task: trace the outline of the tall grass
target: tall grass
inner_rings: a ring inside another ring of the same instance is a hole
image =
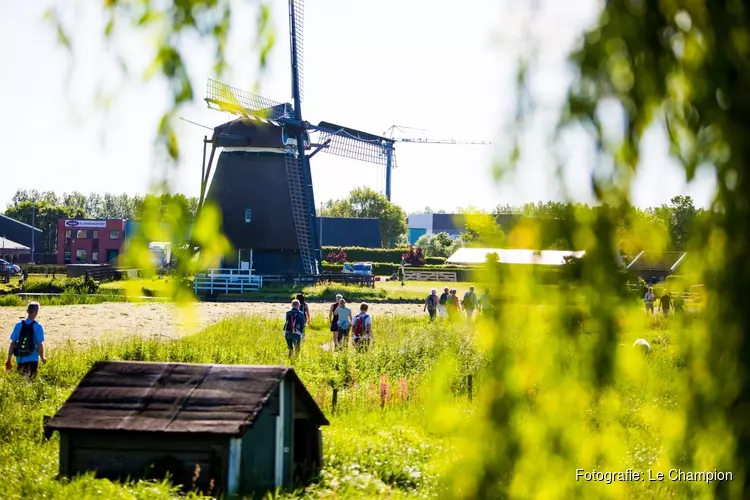
[[[604,399],[617,403],[612,407],[592,403],[580,407],[573,387],[568,401],[558,399],[558,394],[545,395],[545,347],[556,339],[554,324],[554,307],[517,305],[504,324],[446,325],[428,323],[424,317],[375,317],[375,344],[366,352],[329,350],[330,334],[323,318],[316,318],[309,326],[300,356],[291,363],[332,424],[324,430],[324,471],[316,483],[282,495],[291,498],[359,498],[377,496],[393,498],[426,498],[441,493],[451,496],[462,488],[460,470],[474,459],[488,409],[481,404],[491,392],[506,390],[486,374],[490,360],[486,346],[500,337],[515,349],[516,358],[530,361],[525,372],[507,373],[509,382],[524,385],[523,415],[513,424],[528,440],[565,438],[533,433],[540,422],[557,415],[580,423],[582,433],[587,429],[612,428],[621,466],[648,467],[662,455],[663,428],[653,420],[673,416],[685,399],[677,382],[682,366],[678,350],[681,324],[673,319],[644,319],[642,310],[623,310],[622,375]],[[42,415],[53,415],[95,360],[122,360],[244,364],[289,364],[280,321],[253,316],[238,316],[216,323],[199,334],[172,341],[137,337],[102,342],[85,349],[71,344],[49,349],[50,362],[42,367],[39,381],[31,384],[15,375],[0,377],[0,453],[0,477],[4,478],[2,498],[169,498],[177,495],[166,482],[115,484],[88,476],[69,480],[56,480],[58,439],[42,440]],[[655,344],[651,359],[635,356],[630,344],[640,336]],[[531,320],[541,326],[533,337],[525,337],[518,325]],[[593,342],[585,314],[580,325],[581,346]],[[580,352],[570,348],[562,362],[570,366],[581,365]],[[467,392],[468,374],[479,389],[470,403]],[[339,390],[335,415],[331,411],[332,389]],[[676,493],[673,483],[661,485],[664,496]],[[635,483],[630,491],[635,494],[647,490]]]

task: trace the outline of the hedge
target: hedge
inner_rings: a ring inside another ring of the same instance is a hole
[[[31,279],[23,285],[23,293],[60,293],[71,292],[77,294],[96,294],[99,288],[99,283],[91,279],[86,279],[82,277],[77,278],[57,277],[55,278],[35,279]]]
[[[23,269],[30,274],[57,274],[66,275],[67,271],[67,266],[63,265],[23,265],[22,268]]]
[[[395,248],[376,248],[354,247],[346,247],[324,246],[322,249],[324,259],[330,253],[337,253],[342,250],[345,252],[348,262],[364,262],[400,264],[402,256],[409,251],[409,247]],[[427,265],[440,265],[445,264],[446,258],[442,257],[426,257],[425,260]]]

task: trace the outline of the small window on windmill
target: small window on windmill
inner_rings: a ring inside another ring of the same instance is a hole
[[[251,210],[250,208],[246,208],[245,211],[245,223],[250,223],[251,221]]]

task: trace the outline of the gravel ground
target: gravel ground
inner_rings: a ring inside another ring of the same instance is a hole
[[[93,305],[43,306],[37,319],[44,327],[47,345],[52,347],[72,341],[77,344],[87,344],[105,337],[138,335],[148,337],[174,338],[194,333],[213,323],[232,316],[257,314],[269,317],[281,317],[288,308],[288,304],[259,302],[251,303],[213,303],[203,302],[180,308],[170,303],[132,303],[113,302]],[[422,306],[413,304],[372,304],[369,311],[374,315],[411,315],[422,314]],[[0,312],[0,324],[4,325],[8,338],[14,324],[26,315],[23,307],[1,307]],[[313,315],[327,315],[328,305],[312,303],[310,308]],[[357,304],[353,304],[355,311]]]

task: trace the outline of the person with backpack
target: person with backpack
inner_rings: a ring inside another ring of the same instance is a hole
[[[329,311],[328,317],[330,325],[330,330],[332,333],[334,346],[337,345],[338,339],[338,315],[336,311],[339,306],[339,302],[344,297],[340,294],[336,294],[336,301],[330,306]]]
[[[372,320],[368,313],[369,305],[363,302],[360,307],[360,312],[354,317],[353,337],[353,341],[355,348],[360,349],[367,347],[373,339],[372,332]]]
[[[449,288],[445,286],[444,291],[440,296],[438,303],[438,311],[441,321],[445,318],[447,310],[447,306],[450,294],[449,293]]]
[[[473,286],[471,286],[468,292],[466,292],[462,301],[462,306],[467,316],[467,321],[471,322],[474,310],[476,309],[478,304],[478,300]]]
[[[304,295],[301,293],[297,294],[296,298],[300,303],[299,311],[304,314],[306,319],[306,323],[309,323],[311,320],[311,316],[309,306],[306,302]]]
[[[35,302],[30,302],[27,308],[27,318],[16,324],[10,337],[10,342],[6,364],[6,370],[9,374],[12,370],[12,359],[15,355],[18,373],[34,378],[37,374],[39,361],[45,364],[47,360],[44,355],[44,336],[43,327],[36,320],[40,307],[39,303]]]
[[[426,298],[424,308],[423,313],[426,309],[429,313],[430,322],[434,322],[439,301],[436,289],[433,288],[430,295]]]
[[[341,298],[339,302],[339,306],[336,311],[337,317],[338,336],[335,345],[339,346],[343,343],[345,346],[348,342],[349,333],[352,323],[352,313],[351,309],[347,308],[345,299]]]
[[[301,343],[304,333],[306,318],[305,314],[300,311],[300,301],[296,299],[291,302],[291,310],[287,311],[285,318],[284,331],[290,359],[295,352],[299,353]]]

